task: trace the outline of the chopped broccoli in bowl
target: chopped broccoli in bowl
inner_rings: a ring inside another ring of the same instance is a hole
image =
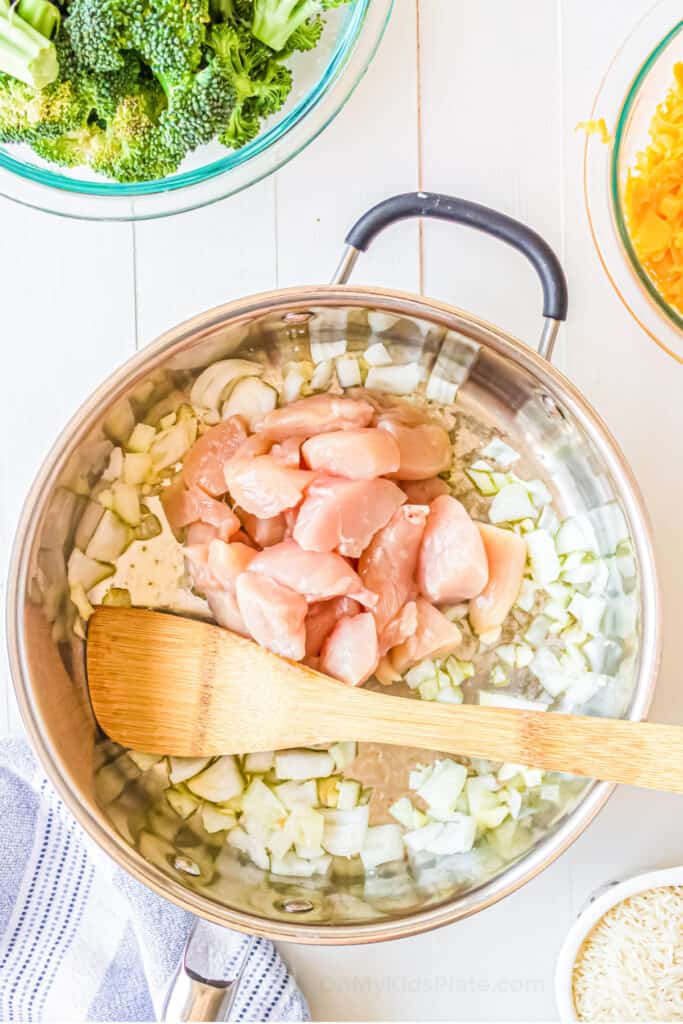
[[[305,17],[281,23],[274,46],[257,37],[259,0],[56,0],[0,0],[0,143],[27,143],[40,158],[64,167],[86,166],[107,178],[124,183],[154,181],[174,174],[190,152],[215,140],[227,149],[238,150],[261,134],[263,122],[284,107],[292,88],[292,71],[286,63],[295,51],[315,48],[324,30],[320,12],[334,3],[314,3]]]

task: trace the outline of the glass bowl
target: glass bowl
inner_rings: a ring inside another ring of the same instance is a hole
[[[256,139],[237,151],[228,151],[217,142],[202,147],[189,156],[175,175],[163,179],[133,184],[120,184],[109,181],[84,168],[62,169],[41,160],[28,146],[0,145],[0,195],[42,211],[79,219],[120,221],[154,219],[198,208],[232,195],[266,177],[304,149],[326,127],[345,104],[366,71],[380,43],[393,6],[393,0],[356,0],[329,12],[320,44],[312,52],[298,53],[288,62],[293,72],[293,89],[283,109],[265,122],[264,130]]]
[[[591,119],[603,119],[614,138],[607,146],[597,137],[587,137],[584,154],[584,192],[590,229],[601,262],[620,299],[634,318],[652,339],[679,362],[683,362],[683,316],[664,300],[638,258],[631,242],[622,203],[623,190],[629,169],[634,165],[637,153],[646,146],[651,117],[673,83],[673,65],[683,59],[683,28],[680,0],[660,0],[636,26],[614,57],[602,82],[591,113]]]

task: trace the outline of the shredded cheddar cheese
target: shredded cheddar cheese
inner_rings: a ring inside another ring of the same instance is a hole
[[[650,144],[637,155],[635,166],[629,171],[623,197],[627,226],[636,255],[661,295],[678,313],[683,313],[683,61],[674,66],[674,84],[663,101],[657,108],[649,128]]]
[[[578,122],[576,128],[577,131],[582,130],[588,135],[597,135],[603,144],[608,144],[613,140],[608,129],[604,117],[597,119]]]

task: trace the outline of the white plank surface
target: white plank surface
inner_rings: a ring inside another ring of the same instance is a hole
[[[573,126],[587,115],[604,69],[627,29],[651,4],[643,0],[398,0],[394,18],[375,63],[343,112],[313,145],[274,177],[224,203],[168,221],[130,226],[83,225],[54,220],[3,202],[0,271],[4,287],[2,333],[6,389],[0,412],[3,437],[14,439],[0,453],[0,581],[3,577],[20,502],[55,432],[90,389],[135,348],[179,320],[233,297],[277,286],[328,280],[348,226],[367,206],[393,192],[421,188],[450,192],[496,206],[530,223],[553,243],[565,262],[570,282],[570,318],[557,359],[609,423],[641,482],[653,524],[665,604],[665,650],[654,713],[659,720],[683,721],[683,690],[679,678],[683,641],[676,610],[683,572],[678,510],[683,505],[683,483],[677,470],[683,426],[679,367],[646,338],[623,310],[602,273],[588,234],[581,187],[582,142]],[[550,869],[512,897],[482,914],[437,933],[369,948],[286,948],[317,1020],[540,1020],[555,1017],[552,979],[555,956],[569,924],[592,890],[610,878],[681,861],[680,799],[622,789],[584,836]],[[357,266],[357,280],[424,292],[480,314],[533,343],[538,335],[540,294],[532,273],[518,255],[489,240],[446,225],[406,223],[392,229]],[[0,732],[20,730],[7,684],[0,690]]]

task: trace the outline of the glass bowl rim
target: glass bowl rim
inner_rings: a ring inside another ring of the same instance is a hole
[[[622,105],[615,130],[610,165],[610,189],[615,223],[624,249],[634,272],[650,297],[661,311],[677,327],[683,331],[683,315],[679,313],[665,300],[644,268],[637,255],[627,227],[619,181],[619,165],[622,149],[628,130],[629,118],[642,87],[654,65],[672,41],[683,32],[683,18],[665,35],[644,60],[633,81]]]
[[[86,182],[18,160],[0,149],[0,195],[22,205],[67,218],[97,221],[130,221],[154,219],[189,211],[222,200],[262,180],[281,167],[305,148],[323,131],[345,105],[367,70],[381,42],[394,6],[394,0],[353,0],[348,19],[325,66],[312,87],[283,120],[239,150],[200,168],[157,181],[129,184],[106,182]]]
[[[605,145],[587,133],[583,142],[582,187],[588,230],[599,262],[609,282],[621,303],[646,336],[675,361],[683,365],[683,332],[661,309],[643,285],[626,253],[616,223],[610,183],[613,138]],[[598,81],[589,117],[594,120],[604,119],[607,125],[617,125],[627,95],[633,87],[636,72],[643,66],[643,53],[650,54],[681,20],[680,0],[656,0],[630,27],[613,53]]]

